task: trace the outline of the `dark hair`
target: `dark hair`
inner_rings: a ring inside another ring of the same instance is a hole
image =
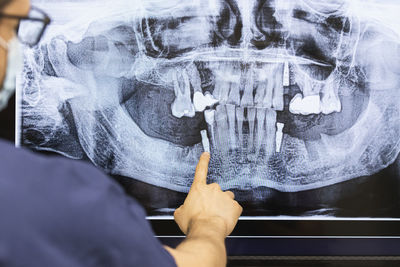
[[[0,10],[5,6],[11,2],[13,0],[0,0]]]

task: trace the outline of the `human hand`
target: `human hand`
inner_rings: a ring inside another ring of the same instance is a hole
[[[232,232],[243,209],[234,198],[234,193],[230,191],[223,192],[218,184],[214,183],[208,185],[206,181],[207,179],[208,166],[210,158],[210,154],[206,152],[201,155],[201,157],[197,166],[193,183],[188,195],[184,202],[184,204],[175,211],[174,216],[176,222],[184,234],[187,234],[193,224],[199,221],[214,223],[220,228],[224,238]]]

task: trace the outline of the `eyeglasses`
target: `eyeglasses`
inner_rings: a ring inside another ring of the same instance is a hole
[[[16,30],[18,38],[22,44],[27,45],[31,47],[37,45],[44,33],[46,28],[51,21],[48,15],[43,11],[35,7],[31,7],[30,13],[26,16],[21,16],[8,14],[0,13],[0,17],[15,19],[19,20],[19,22]]]

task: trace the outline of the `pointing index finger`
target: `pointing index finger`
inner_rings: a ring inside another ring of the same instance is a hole
[[[206,152],[204,152],[200,157],[199,161],[197,165],[194,179],[193,184],[206,184],[207,180],[208,166],[210,159],[210,153]]]

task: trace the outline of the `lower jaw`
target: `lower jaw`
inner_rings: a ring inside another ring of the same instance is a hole
[[[391,105],[381,96],[376,96],[354,125],[349,129],[335,136],[321,135],[321,139],[311,142],[322,142],[310,145],[322,145],[317,151],[318,159],[311,155],[303,141],[288,135],[284,135],[280,152],[270,152],[261,148],[256,158],[254,152],[246,150],[246,141],[242,147],[232,149],[224,142],[211,140],[212,157],[210,162],[208,182],[217,181],[224,190],[231,189],[250,191],[258,187],[263,187],[284,192],[297,192],[331,185],[362,176],[368,176],[386,167],[394,161],[400,150],[400,144],[398,140],[398,132],[388,130],[398,127],[398,118],[391,116],[390,111],[398,108],[397,99],[390,99]],[[107,119],[113,119],[113,128],[124,129],[117,138],[112,136],[100,126],[95,132],[82,129],[79,134],[80,141],[83,146],[88,148],[95,147],[104,142],[104,136],[109,136],[109,142],[105,148],[112,152],[116,163],[109,171],[113,174],[121,175],[134,178],[143,182],[181,192],[188,192],[192,182],[197,161],[202,149],[201,144],[185,147],[176,146],[168,142],[147,136],[143,133],[121,107],[115,107],[112,115],[108,114],[104,115]],[[86,112],[80,112],[74,115],[79,125],[97,125],[99,120],[90,110]],[[104,165],[97,151],[86,149],[86,153],[91,160],[100,166]],[[82,102],[70,103],[77,106],[71,110],[79,110],[87,102],[84,98]],[[248,140],[249,133],[244,132],[242,140]],[[103,155],[108,159],[111,155]],[[394,118],[390,122],[387,118]],[[99,142],[92,144],[86,142],[95,142]],[[224,132],[227,137],[229,132]],[[106,150],[101,153],[106,154]]]

